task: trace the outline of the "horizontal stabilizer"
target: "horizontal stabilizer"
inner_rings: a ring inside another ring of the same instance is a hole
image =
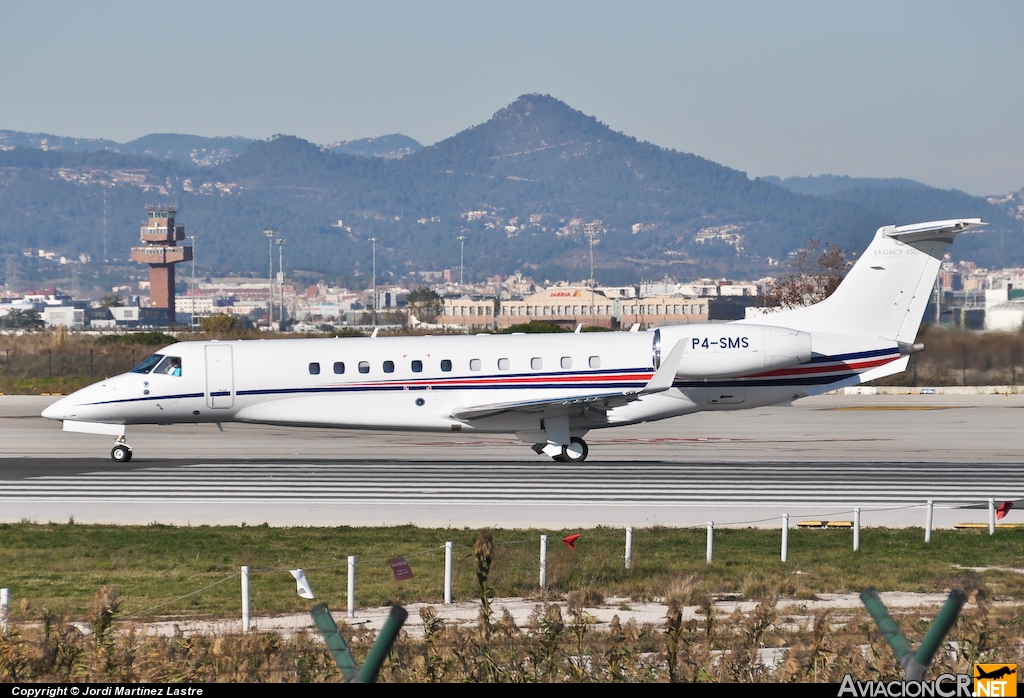
[[[913,224],[887,228],[884,234],[888,237],[893,238],[905,243],[912,243],[928,241],[940,241],[950,244],[957,234],[961,233],[974,228],[989,225],[978,218],[956,219]]]

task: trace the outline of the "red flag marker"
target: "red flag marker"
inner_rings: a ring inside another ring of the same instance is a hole
[[[995,508],[996,518],[998,519],[1003,519],[1013,506],[1013,502],[1009,501],[1005,501]]]
[[[576,550],[575,543],[581,535],[579,534],[571,534],[563,539],[563,542],[571,549]]]

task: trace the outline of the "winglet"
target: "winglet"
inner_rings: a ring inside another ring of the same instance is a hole
[[[685,339],[677,342],[675,346],[644,388],[639,393],[643,395],[665,391],[672,387],[680,364],[685,351],[686,343]]]

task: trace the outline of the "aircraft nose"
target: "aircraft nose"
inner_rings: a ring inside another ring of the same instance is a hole
[[[42,417],[53,420],[65,420],[69,405],[67,398],[61,398],[43,410],[41,414]]]

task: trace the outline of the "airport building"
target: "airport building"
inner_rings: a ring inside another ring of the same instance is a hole
[[[140,240],[144,245],[131,247],[131,260],[149,265],[150,271],[150,307],[164,309],[165,324],[174,324],[176,320],[175,295],[175,264],[193,259],[192,247],[179,247],[176,242],[185,238],[184,227],[176,225],[175,218],[177,210],[175,206],[151,206],[147,207],[147,218],[140,230]]]
[[[500,301],[495,315],[495,299],[448,298],[444,300],[444,307],[437,323],[481,331],[500,329],[537,320],[551,322],[569,329],[575,328],[579,324],[619,329],[640,323],[644,326],[704,322],[708,321],[709,299],[674,295],[654,296],[639,299],[624,297],[611,298],[602,291],[586,288],[561,286],[543,290],[521,299]]]

